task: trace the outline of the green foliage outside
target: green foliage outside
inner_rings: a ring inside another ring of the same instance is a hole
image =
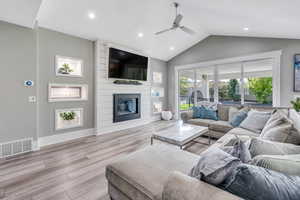
[[[298,112],[300,112],[300,98],[296,98],[296,100],[295,101],[291,101],[291,105],[292,104],[294,109]]]
[[[189,87],[189,82],[187,77],[180,77],[180,84],[179,82],[180,86],[180,95],[182,96],[187,95]]]
[[[235,101],[239,101],[240,99],[240,95],[236,93],[238,92],[236,90],[239,84],[237,80],[238,79],[230,79],[228,87],[228,94],[229,98]]]
[[[194,104],[181,104],[180,106],[180,110],[187,110],[194,106]]]
[[[249,89],[251,93],[255,96],[257,101],[260,103],[266,104],[271,103],[270,97],[272,94],[272,78],[270,77],[266,77],[262,78],[250,78],[248,79]]]

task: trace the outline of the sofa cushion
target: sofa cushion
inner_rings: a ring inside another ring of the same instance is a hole
[[[234,128],[229,131],[228,134],[241,135],[245,135],[253,137],[257,137],[260,135],[256,133],[249,130],[238,127],[236,128]]]
[[[228,121],[224,121],[218,120],[220,121],[214,121],[209,124],[209,129],[212,130],[226,133],[232,129],[233,127]]]
[[[269,119],[271,115],[271,112],[265,112],[254,110],[253,109],[249,111],[248,114],[247,118],[240,124],[240,127],[250,130],[257,133],[260,133]]]
[[[213,122],[215,122],[215,120],[207,119],[191,119],[186,122],[188,123],[201,126],[209,127],[209,125]]]
[[[286,143],[282,143],[265,140],[263,140],[259,138],[252,138],[249,147],[250,152],[252,156],[253,157],[254,157],[258,155],[283,155],[296,154],[300,154],[300,146]]]
[[[243,107],[240,105],[230,105],[218,104],[217,108],[218,110],[218,116],[219,120],[226,121],[230,120],[229,119],[229,109],[232,107],[237,109],[238,110]]]
[[[296,154],[292,155],[259,155],[253,158],[251,162],[251,164],[252,164],[269,169],[273,170],[290,175],[293,175],[300,176],[300,154]]]
[[[106,173],[107,178],[110,184],[117,186],[119,190],[131,199],[140,200],[147,198],[153,200],[161,200],[161,195],[163,190],[163,186],[167,180],[172,171],[178,171],[187,174],[193,166],[198,160],[200,156],[165,145],[153,145],[155,146],[150,146],[131,154],[114,163],[107,166]]]
[[[289,176],[282,173],[251,165],[243,164],[237,167],[235,172],[233,173],[231,177],[226,180],[224,184],[224,188],[228,191],[236,195],[248,200],[299,200],[300,194],[300,177],[296,176]]]

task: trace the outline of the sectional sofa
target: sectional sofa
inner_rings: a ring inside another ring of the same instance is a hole
[[[131,154],[116,162],[107,166],[106,171],[106,175],[108,182],[108,192],[112,200],[209,200],[237,200],[241,198],[219,188],[198,180],[187,175],[196,162],[199,160],[199,155],[197,155],[162,144],[158,145],[150,146]],[[182,113],[183,119],[188,123],[197,124],[203,126],[208,126],[211,134],[215,137],[220,138],[209,148],[216,147],[220,147],[233,144],[235,139],[235,135],[239,135],[242,140],[246,140],[250,137],[257,137],[259,134],[240,128],[233,128],[228,121],[228,114],[229,106],[218,105],[218,113],[220,121],[203,120],[191,118],[191,112]],[[298,128],[300,128],[299,124],[300,120],[298,114],[291,114],[292,118],[297,124]],[[260,107],[256,109],[271,110],[273,108],[262,108]],[[285,112],[291,112],[289,109]]]

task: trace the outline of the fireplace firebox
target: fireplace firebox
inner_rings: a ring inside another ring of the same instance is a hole
[[[119,122],[130,120],[137,119],[141,117],[140,107],[141,101],[141,95],[139,94],[114,94],[113,97],[114,97],[113,106],[113,121],[114,123]]]

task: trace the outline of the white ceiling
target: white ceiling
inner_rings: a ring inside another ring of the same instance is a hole
[[[39,10],[42,0],[0,0],[0,20],[5,21],[16,24],[28,27],[33,28],[36,20],[37,14]]]
[[[22,25],[29,26],[33,26],[35,18],[39,20],[39,26],[93,40],[101,39],[120,44],[141,52],[152,57],[168,60],[193,45],[210,35],[225,35],[248,36],[264,37],[295,38],[300,39],[300,29],[299,22],[300,14],[299,10],[300,4],[299,0],[280,1],[274,0],[177,0],[181,6],[179,9],[184,16],[183,25],[193,28],[198,34],[191,36],[179,30],[161,35],[155,37],[154,33],[170,26],[174,17],[174,9],[171,5],[174,0],[56,0],[43,0],[37,16],[37,14],[40,0],[0,0],[0,19]],[[96,17],[94,20],[89,20],[88,15],[89,11],[95,13]],[[144,34],[143,38],[136,37],[139,32]],[[249,31],[244,31],[245,26],[249,28]],[[172,45],[175,49],[173,51],[169,50]]]

